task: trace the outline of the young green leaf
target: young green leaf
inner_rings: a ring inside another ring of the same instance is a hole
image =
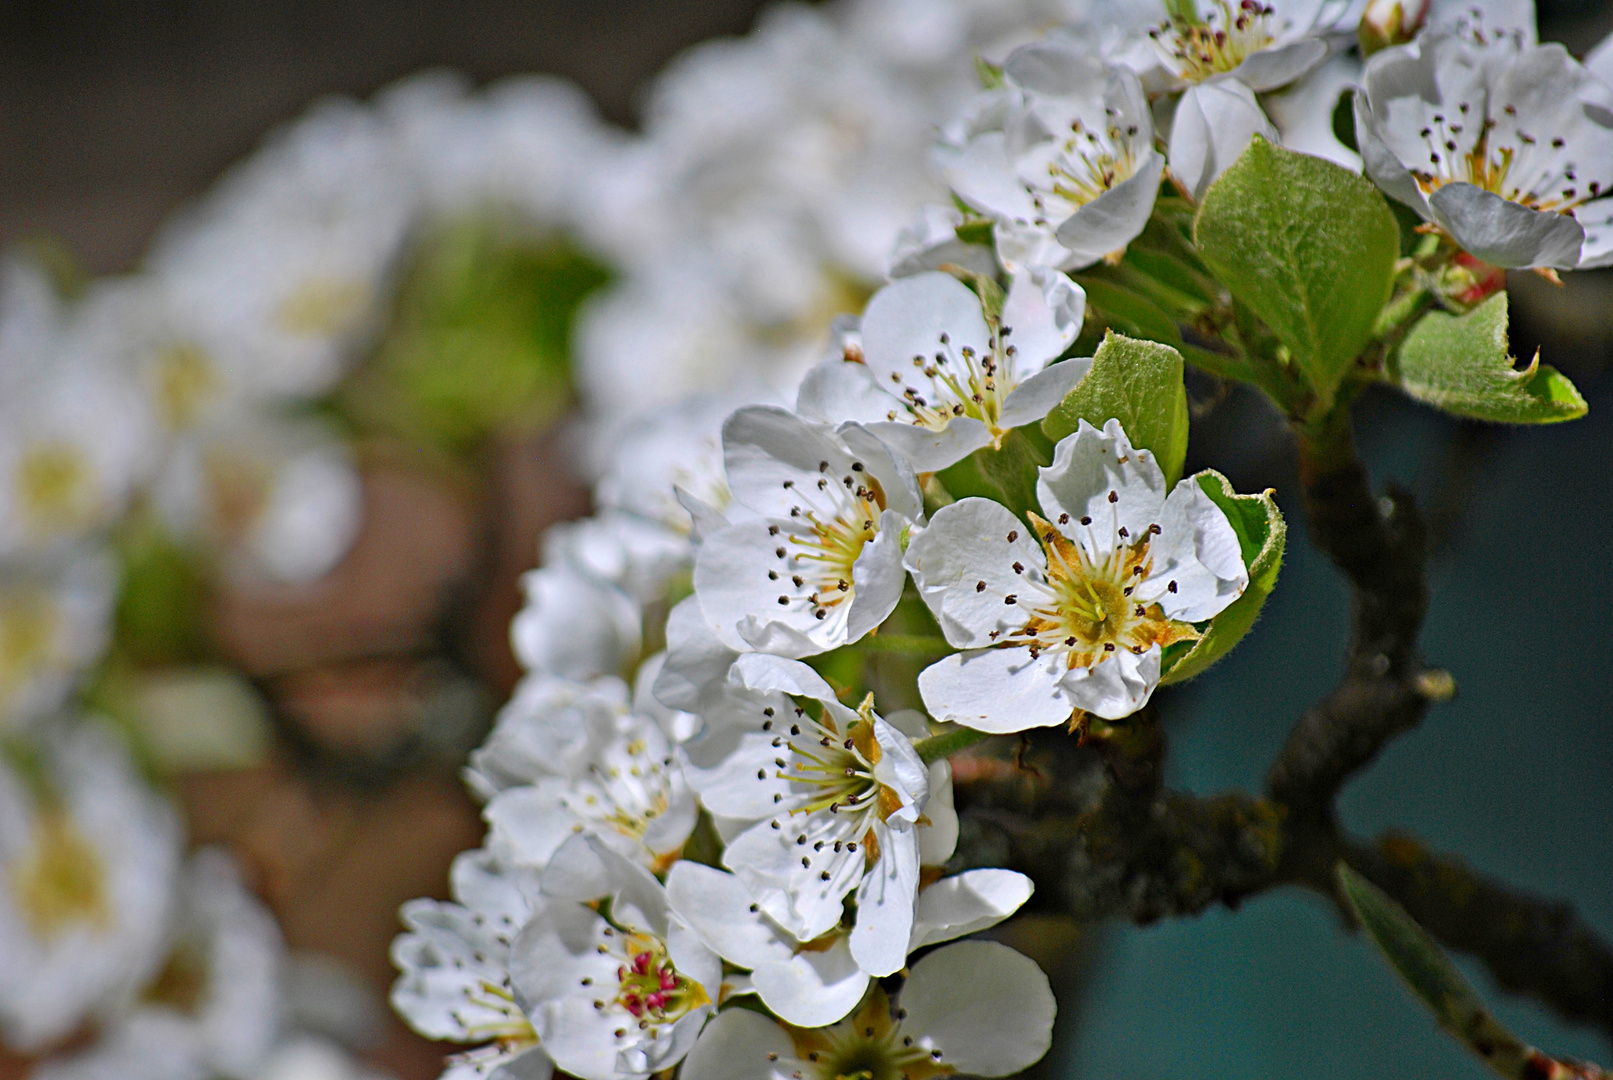
[[[1384,956],[1418,998],[1430,1009],[1439,1025],[1465,1045],[1499,1075],[1517,1080],[1592,1080],[1608,1075],[1596,1065],[1558,1061],[1528,1045],[1494,1019],[1477,993],[1454,966],[1438,943],[1393,899],[1341,860],[1335,870],[1341,893]]]
[[[1082,418],[1100,429],[1109,418],[1118,419],[1134,447],[1152,451],[1171,486],[1179,478],[1185,457],[1188,435],[1188,420],[1182,356],[1175,348],[1156,342],[1135,339],[1108,332],[1095,354],[1090,370],[1043,422],[1042,429],[1055,442],[1076,431]]]
[[[987,498],[1002,504],[1021,517],[1029,510],[1037,509],[1035,489],[1039,467],[1052,463],[1051,447],[1032,425],[1009,432],[997,450],[988,445],[936,474],[952,501],[971,496]]]
[[[1508,297],[1502,291],[1463,316],[1431,311],[1412,328],[1390,363],[1388,376],[1410,396],[1456,415],[1505,423],[1540,424],[1575,419],[1586,414],[1587,405],[1572,383],[1552,367],[1540,364],[1538,354],[1524,370],[1516,370],[1508,348]]]
[[[1205,470],[1194,477],[1210,498],[1224,511],[1239,540],[1241,552],[1249,575],[1249,584],[1242,595],[1213,619],[1197,642],[1174,647],[1164,658],[1161,685],[1179,682],[1199,674],[1227,653],[1254,624],[1267,597],[1274,587],[1281,565],[1286,539],[1286,521],[1268,492],[1258,495],[1239,495],[1228,480],[1218,472]]]
[[[1368,344],[1378,311],[1389,298],[1399,246],[1399,228],[1381,193],[1366,179],[1324,159],[1283,149],[1256,136],[1246,151],[1208,190],[1195,223],[1195,239],[1204,260],[1234,295],[1258,315],[1287,347],[1325,409],[1356,355]]]
[[[1088,275],[1076,277],[1086,294],[1088,316],[1100,320],[1111,329],[1129,336],[1157,341],[1180,349],[1182,345],[1181,335],[1172,317],[1150,299],[1106,280]]]

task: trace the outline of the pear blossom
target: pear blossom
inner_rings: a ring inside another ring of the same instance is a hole
[[[454,862],[450,880],[455,903],[420,899],[405,903],[400,914],[409,931],[393,940],[391,956],[400,973],[391,990],[391,1002],[412,1028],[427,1037],[469,1045],[473,1048],[451,1059],[448,1076],[492,1077],[496,1080],[546,1080],[553,1072],[552,1062],[539,1047],[537,1034],[514,998],[509,971],[510,943],[542,903],[535,871],[505,865],[485,849],[462,853]]]
[[[108,553],[93,549],[66,551],[47,558],[0,563],[0,731],[18,730],[61,707],[80,675],[101,657],[111,635],[111,620],[117,585],[116,567]]]
[[[1196,200],[1202,199],[1211,185],[1240,155],[1257,134],[1274,143],[1280,142],[1280,133],[1261,107],[1252,89],[1237,78],[1221,77],[1196,84],[1188,89],[1177,103],[1168,148],[1169,171],[1177,183]]]
[[[50,1075],[62,1080],[103,1075],[103,1070],[132,1065],[131,1058],[167,1059],[159,1077],[249,1076],[266,1060],[282,1032],[284,1008],[282,978],[285,957],[279,929],[269,911],[244,888],[232,857],[219,848],[207,848],[192,855],[181,879],[180,901],[164,967],[140,993],[138,1002],[116,1014],[91,1049],[51,1063]]]
[[[595,835],[573,836],[555,855],[541,878],[544,901],[512,944],[510,965],[514,989],[545,1049],[560,1069],[584,1080],[639,1080],[680,1062],[722,996],[721,961],[670,912],[664,888],[648,870],[618,854]]]
[[[533,783],[501,790],[483,811],[490,826],[489,847],[510,864],[541,867],[570,835],[587,831],[627,857],[660,870],[676,858],[696,823],[698,809],[674,750],[656,719],[624,710],[615,715],[611,737],[591,757],[582,775],[538,777]]]
[[[1319,35],[1318,20],[1326,4],[1321,0],[1189,0],[1193,18],[1173,14],[1148,32],[1150,50],[1134,50],[1129,58],[1151,89],[1177,89],[1199,85],[1228,75],[1255,92],[1271,91],[1292,82],[1324,59],[1328,48]]]
[[[844,899],[855,890],[859,913],[848,944],[860,967],[882,976],[902,966],[912,932],[921,862],[944,863],[956,839],[956,819],[951,807],[950,772],[944,760],[926,766],[913,744],[928,733],[923,717],[913,713],[878,716],[870,696],[855,710],[841,704],[825,681],[803,663],[751,653],[735,662],[735,678],[751,690],[788,694],[817,702],[815,718],[801,706],[765,710],[760,727],[739,737],[708,759],[699,743],[690,746],[689,781],[712,814],[754,822],[730,840],[722,858],[769,917],[800,940],[813,940],[840,924]],[[926,861],[923,849],[933,843],[938,850]]]
[[[1231,523],[1193,478],[1183,480],[1167,495],[1162,471],[1151,453],[1133,448],[1117,420],[1111,419],[1101,431],[1082,421],[1077,432],[1058,442],[1052,466],[1039,469],[1037,497],[1048,520],[1030,513],[1030,528],[999,503],[971,497],[939,510],[929,528],[909,545],[905,563],[950,644],[963,650],[924,669],[918,686],[930,715],[985,731],[1010,732],[1062,723],[1079,709],[1110,720],[1127,716],[1145,704],[1159,682],[1163,647],[1200,636],[1195,626],[1219,613],[1242,593],[1249,580]]]
[[[481,747],[471,753],[465,779],[481,798],[490,800],[501,790],[532,783],[545,776],[576,778],[584,776],[616,733],[618,722],[629,706],[629,687],[618,677],[609,676],[582,683],[538,673],[522,678],[509,702],[501,709],[494,728]]]
[[[691,559],[689,537],[653,520],[632,513],[607,511],[591,517],[552,526],[543,538],[543,562],[548,566],[566,564],[619,589],[639,604],[649,604],[663,596],[670,577],[687,569]]]
[[[832,1026],[813,1029],[787,1026],[745,1009],[728,1009],[712,1020],[691,1052],[680,1075],[686,1080],[830,1080],[857,1075],[922,1079],[959,1073],[987,1077],[1015,1074],[1042,1058],[1049,1048],[1056,1007],[1047,979],[1030,959],[996,942],[966,941],[941,948],[916,962],[893,1003],[882,987],[874,986],[852,1016]]]
[[[26,778],[13,766],[0,766],[0,957],[0,1031],[7,1044],[28,1052],[68,1035],[89,1018],[123,1004],[158,971],[175,898],[181,843],[179,822],[171,806],[143,785],[125,748],[96,721],[84,720],[53,725],[38,734],[38,775]]]
[[[923,518],[921,497],[912,467],[860,424],[848,423],[837,428],[810,422],[777,407],[749,407],[734,413],[723,426],[726,477],[736,503],[753,515],[706,535],[695,558],[694,587],[703,617],[722,644],[737,651],[756,650],[797,657],[823,652],[858,639],[883,622],[898,602],[905,580],[900,566],[902,531]]]
[[[1055,37],[1016,49],[1004,62],[1004,78],[1016,96],[961,144],[939,148],[938,156],[950,186],[962,201],[993,220],[997,254],[1009,270],[1039,266],[1076,270],[1122,250],[1141,231],[1151,214],[1165,159],[1153,148],[1154,124],[1148,101],[1137,75],[1125,67],[1108,63],[1068,37]]]
[[[511,639],[516,655],[527,670],[583,681],[602,675],[620,673],[636,660],[640,651],[642,614],[639,605],[617,586],[591,575],[567,560],[526,573],[521,580],[527,601],[511,623]]]
[[[999,445],[1009,430],[1041,420],[1090,368],[1090,359],[1055,362],[1080,331],[1085,305],[1085,293],[1063,273],[1043,268],[1015,277],[1000,318],[987,319],[975,294],[949,274],[930,272],[896,280],[874,295],[861,321],[860,339],[812,371],[803,382],[797,406],[799,414],[833,420],[855,420],[923,473],[945,468],[984,446]]]
[[[1521,44],[1521,31],[1499,35],[1445,31],[1426,33],[1408,45],[1383,49],[1368,59],[1355,103],[1357,137],[1368,174],[1385,192],[1407,205],[1475,257],[1500,267],[1586,268],[1613,264],[1613,202],[1606,193],[1613,184],[1613,91],[1556,44]]]
[[[731,497],[724,474],[721,435],[722,421],[738,407],[756,402],[725,395],[693,395],[675,403],[600,426],[595,439],[600,477],[595,487],[596,506],[638,515],[687,535],[695,525],[687,506],[691,504],[705,516],[719,516],[730,507]]]
[[[839,926],[807,942],[795,937],[762,911],[738,877],[713,868],[685,861],[673,865],[667,880],[668,898],[675,911],[724,959],[751,972],[751,985],[764,1005],[786,1022],[801,1028],[820,1027],[840,1020],[862,1000],[872,976],[860,967],[852,949],[849,927]],[[1027,877],[1007,869],[978,869],[921,886],[907,953],[985,929],[1012,915],[1030,896],[1033,886]]]
[[[324,424],[259,411],[223,414],[171,444],[167,460],[153,486],[154,506],[176,536],[219,550],[229,571],[249,578],[291,584],[314,582],[336,566],[358,533],[362,517],[363,487],[348,450]]]

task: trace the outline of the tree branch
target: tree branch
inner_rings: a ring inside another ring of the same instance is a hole
[[[1372,761],[1389,739],[1419,723],[1430,699],[1445,691],[1449,681],[1423,669],[1415,643],[1427,608],[1424,528],[1410,497],[1393,489],[1380,500],[1372,496],[1367,471],[1356,453],[1346,411],[1341,409],[1316,425],[1299,430],[1299,441],[1306,508],[1314,541],[1346,575],[1352,587],[1352,632],[1342,680],[1331,694],[1299,719],[1267,777],[1268,794],[1300,818],[1317,819],[1331,816],[1334,799],[1349,776]]]

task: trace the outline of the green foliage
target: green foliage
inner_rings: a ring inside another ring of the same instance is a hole
[[[115,613],[115,637],[130,660],[143,665],[171,664],[195,660],[208,654],[202,611],[208,591],[209,568],[198,552],[175,539],[148,513],[133,514],[116,540],[121,564],[121,586]]]
[[[1549,365],[1541,365],[1537,354],[1526,369],[1516,370],[1508,348],[1508,297],[1503,291],[1461,317],[1437,311],[1425,315],[1406,336],[1389,365],[1388,377],[1412,397],[1459,416],[1506,423],[1529,424],[1556,423],[1585,415],[1587,404],[1570,381]]]
[[[570,401],[570,345],[572,320],[581,301],[608,280],[604,269],[559,238],[529,236],[488,217],[478,217],[454,225],[429,240],[400,291],[396,322],[370,366],[344,395],[344,403],[361,425],[462,454],[492,432],[516,427],[540,426]]]
[[[1212,619],[1198,641],[1171,646],[1162,661],[1162,685],[1183,681],[1202,672],[1231,650],[1253,625],[1277,580],[1286,544],[1286,522],[1269,492],[1257,495],[1238,495],[1225,477],[1213,470],[1206,470],[1194,476],[1204,491],[1225,513],[1239,541],[1240,549],[1250,580],[1243,594]]]
[[[1605,1075],[1597,1066],[1571,1066],[1555,1060],[1529,1046],[1498,1022],[1489,1012],[1481,998],[1457,970],[1438,943],[1392,898],[1342,861],[1335,868],[1340,891],[1377,947],[1413,993],[1429,1008],[1440,1025],[1500,1075],[1518,1080],[1547,1078],[1592,1077]]]
[[[1099,428],[1110,418],[1118,419],[1134,447],[1148,449],[1155,455],[1170,486],[1181,476],[1188,438],[1188,416],[1181,354],[1169,345],[1109,333],[1096,351],[1090,371],[1048,415],[1041,428],[1055,442],[1075,431],[1082,418]]]
[[[1321,409],[1329,407],[1338,384],[1372,335],[1373,325],[1392,288],[1401,235],[1384,198],[1369,181],[1327,160],[1278,148],[1257,135],[1240,158],[1210,187],[1195,223],[1195,237],[1203,259],[1235,296],[1271,328],[1311,387]]]
[[[1051,445],[1033,426],[1010,431],[1002,441],[1000,448],[985,447],[936,474],[953,501],[974,495],[999,502],[1023,518],[1026,511],[1038,509],[1035,486],[1038,475],[1037,468],[1051,463]]]

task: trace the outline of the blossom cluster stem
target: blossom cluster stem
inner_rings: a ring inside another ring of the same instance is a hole
[[[915,742],[914,747],[920,758],[927,764],[951,756],[983,741],[989,737],[988,733],[965,727],[958,726]]]

